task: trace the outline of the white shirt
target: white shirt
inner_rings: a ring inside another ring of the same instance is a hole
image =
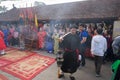
[[[97,35],[92,38],[91,49],[92,54],[96,55],[97,56],[104,56],[105,51],[106,53],[107,47],[107,42],[105,38],[101,35]]]

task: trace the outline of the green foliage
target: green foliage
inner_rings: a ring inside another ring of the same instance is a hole
[[[7,11],[7,7],[3,6],[0,6],[0,12],[6,12]]]
[[[34,6],[44,6],[46,4],[42,2],[35,1],[34,4]]]

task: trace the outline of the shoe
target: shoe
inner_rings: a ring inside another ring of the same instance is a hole
[[[101,77],[101,75],[100,74],[96,74],[96,77]]]
[[[71,80],[76,80],[75,77],[71,76],[70,77]]]
[[[1,53],[1,55],[5,55],[7,53]]]
[[[60,74],[58,78],[63,78],[64,76],[64,74]]]
[[[6,53],[5,53],[1,55],[6,55]]]
[[[81,64],[82,67],[85,67],[85,64]]]
[[[2,54],[0,54],[0,56],[6,55],[6,53]]]
[[[4,49],[1,53],[1,55],[4,55],[5,54]]]

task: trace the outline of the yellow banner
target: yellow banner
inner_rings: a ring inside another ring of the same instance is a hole
[[[38,27],[38,21],[36,13],[35,16],[35,26]]]

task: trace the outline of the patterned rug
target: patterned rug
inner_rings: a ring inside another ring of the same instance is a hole
[[[8,80],[4,75],[0,74],[0,80]]]
[[[12,50],[16,48],[8,47],[4,50],[7,51]]]
[[[6,51],[6,54],[2,56],[0,56],[0,60],[5,60],[13,62],[15,62],[19,60],[23,59],[30,56],[34,54],[35,53],[33,53],[26,51],[21,51],[16,49],[13,49]]]
[[[0,68],[9,64],[12,63],[12,62],[4,60],[0,60]]]
[[[48,67],[53,63],[55,62],[55,59],[50,57],[45,56],[37,54],[35,54],[33,55],[28,57],[24,59],[20,60],[19,61],[12,64],[10,64],[2,68],[2,70],[11,74],[17,77],[22,79],[23,80],[31,80],[38,74],[44,70]]]
[[[6,58],[5,60],[4,56],[5,58],[8,54],[4,55],[1,55],[0,58],[0,68],[7,65],[14,62],[12,62],[12,61]],[[8,53],[10,53],[10,51],[13,52],[17,50],[13,48],[6,48],[5,52]]]

